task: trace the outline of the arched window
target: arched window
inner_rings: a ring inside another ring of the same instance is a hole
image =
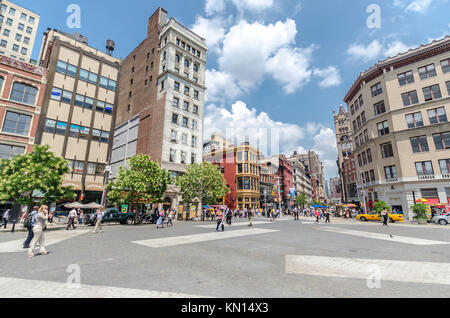
[[[349,137],[348,136],[345,136],[341,137],[340,141],[343,142],[345,142],[349,140]]]
[[[35,104],[38,88],[25,84],[15,82],[13,86],[10,99],[14,101],[31,105]]]

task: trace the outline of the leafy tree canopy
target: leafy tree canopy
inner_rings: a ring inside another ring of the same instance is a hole
[[[60,157],[56,157],[53,153],[49,151],[49,145],[42,146],[36,145],[31,153],[21,155],[9,160],[0,160],[0,202],[13,201],[25,205],[32,206],[37,200],[36,194],[40,194],[39,200],[40,204],[52,202],[56,202],[63,199],[75,199],[76,195],[70,188],[63,188],[62,183],[64,175],[70,172],[67,161]]]

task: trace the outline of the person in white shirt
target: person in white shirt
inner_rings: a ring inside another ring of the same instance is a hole
[[[94,231],[91,233],[97,234],[97,230],[98,228],[100,229],[100,233],[103,233],[102,226],[102,222],[104,214],[103,210],[104,210],[102,206],[101,208],[97,209],[96,218],[96,223]]]
[[[69,213],[68,217],[69,219],[66,229],[67,231],[72,226],[73,229],[76,229],[75,224],[75,220],[77,216],[77,213],[75,209],[72,209]]]

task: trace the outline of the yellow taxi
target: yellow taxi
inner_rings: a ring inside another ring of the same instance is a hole
[[[356,217],[357,220],[364,221],[381,221],[381,217],[379,213],[375,212],[370,212],[372,213],[361,214]],[[389,221],[393,223],[396,222],[404,222],[404,219],[402,214],[392,213],[388,213],[389,219]]]

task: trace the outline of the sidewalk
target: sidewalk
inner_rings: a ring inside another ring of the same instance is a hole
[[[67,225],[66,223],[59,223],[47,224],[47,231],[52,231],[65,229]],[[15,232],[28,232],[28,229],[24,228],[23,227],[23,223],[16,223],[15,228]],[[1,225],[0,232],[1,233],[10,233],[12,229],[13,225],[12,223],[8,223],[6,229],[4,229]],[[81,225],[77,224],[74,226],[79,227],[85,227],[85,225]]]

